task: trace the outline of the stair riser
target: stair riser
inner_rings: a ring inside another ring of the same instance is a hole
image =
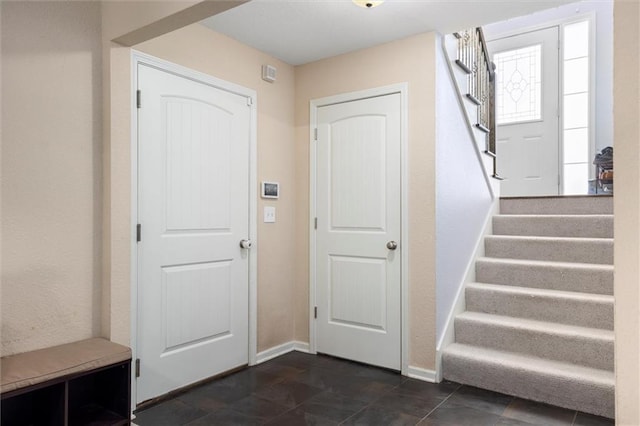
[[[596,266],[592,267],[576,265],[569,266],[518,264],[512,264],[478,260],[476,264],[476,281],[487,283],[528,287],[545,289],[571,291],[586,293],[613,295],[613,270],[601,268]]]
[[[602,339],[593,337],[561,335],[542,331],[517,328],[456,318],[455,327],[456,343],[478,346],[492,349],[524,354],[542,358],[577,364],[589,367],[613,371],[614,351],[613,339]]]
[[[549,217],[539,216],[526,217],[518,216],[495,216],[493,219],[493,235],[500,235],[544,236],[557,237],[600,238],[613,238],[613,216],[553,216]]]
[[[603,196],[590,197],[524,198],[500,199],[500,213],[503,214],[613,214],[613,197]]]
[[[488,236],[485,240],[485,256],[490,257],[520,259],[539,260],[601,264],[613,264],[613,240],[566,240],[562,239],[550,240],[503,238]]]
[[[466,290],[466,311],[480,312],[490,314],[523,318],[586,327],[613,330],[613,303],[569,298],[559,298],[519,293],[515,294],[469,287]]]
[[[461,357],[445,353],[442,362],[445,379],[464,384],[474,386],[523,398],[546,403],[605,417],[613,418],[615,414],[615,393],[614,386],[590,382],[586,380],[567,380],[554,374],[542,374],[522,368],[518,368],[502,365],[498,362],[489,364],[479,360]]]

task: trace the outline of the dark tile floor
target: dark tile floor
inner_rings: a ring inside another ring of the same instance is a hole
[[[450,382],[432,384],[404,377],[396,373],[330,357],[293,352],[256,366],[252,367],[192,389],[171,399],[138,412],[134,423],[142,426],[183,425],[279,425],[447,425],[456,426],[473,425],[520,426],[535,425],[544,426],[567,425],[595,426],[615,424],[611,420],[462,385]]]

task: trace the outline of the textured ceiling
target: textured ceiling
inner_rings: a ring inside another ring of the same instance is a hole
[[[484,25],[573,2],[569,0],[464,0],[435,1],[429,0],[387,0],[377,8],[365,9],[357,6],[349,0],[253,0],[247,3],[203,21],[204,25],[293,65],[298,65],[395,40],[423,32],[433,31],[448,33],[464,28]]]

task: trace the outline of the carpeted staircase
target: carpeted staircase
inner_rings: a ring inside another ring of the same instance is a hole
[[[465,287],[466,311],[455,318],[455,343],[448,346],[443,353],[442,366],[445,379],[610,418],[614,418],[613,247],[613,197],[541,197],[501,199],[500,214],[493,218],[493,234],[485,238],[485,256],[476,262],[476,282]]]

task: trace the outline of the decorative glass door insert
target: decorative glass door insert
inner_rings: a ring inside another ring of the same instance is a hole
[[[494,61],[496,65],[496,96],[497,110],[496,121],[498,125],[541,120],[542,116],[541,105],[542,70],[541,61],[542,45],[539,44],[502,52],[494,55]]]

